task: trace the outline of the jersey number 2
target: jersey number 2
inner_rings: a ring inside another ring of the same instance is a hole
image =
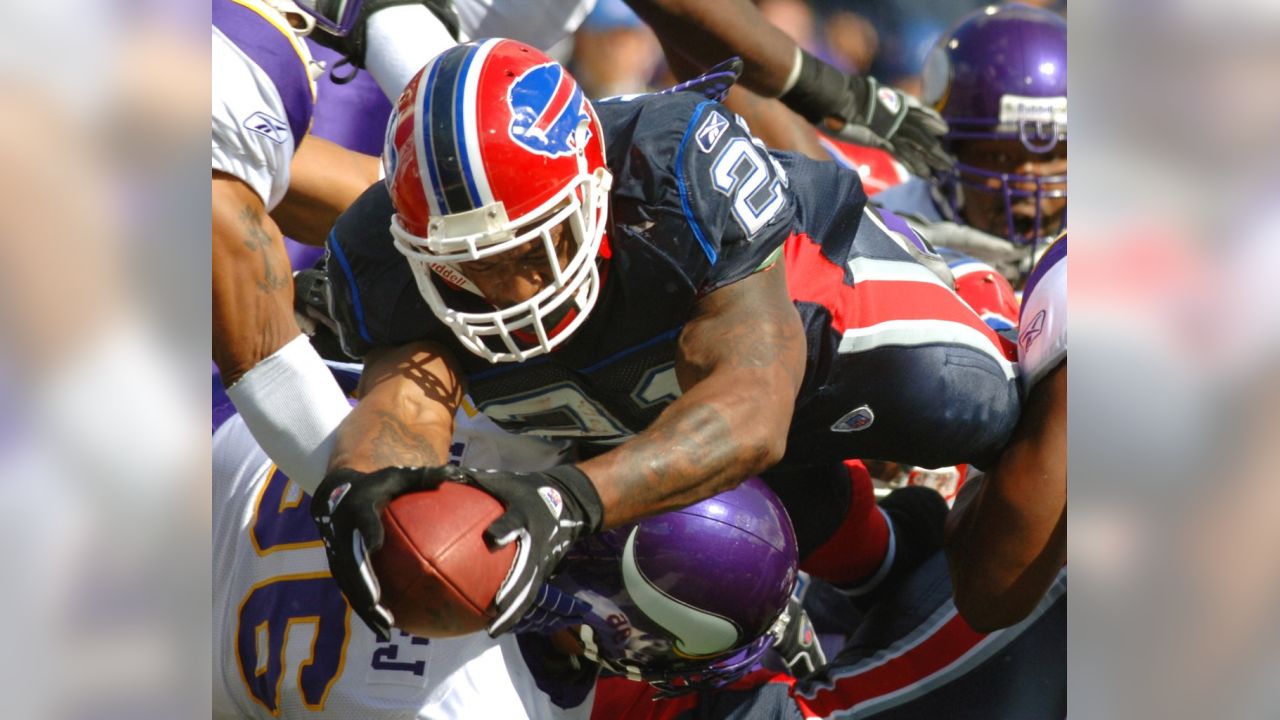
[[[732,198],[732,213],[749,239],[773,218],[785,203],[781,177],[773,173],[770,159],[746,137],[733,137],[715,160],[711,170],[712,183],[716,190]]]

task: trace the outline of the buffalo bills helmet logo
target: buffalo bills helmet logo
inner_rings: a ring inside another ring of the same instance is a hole
[[[574,154],[579,145],[574,136],[579,126],[586,118],[582,89],[558,64],[550,63],[531,68],[516,79],[508,92],[508,101],[513,115],[508,133],[515,142],[533,152],[554,158]]]

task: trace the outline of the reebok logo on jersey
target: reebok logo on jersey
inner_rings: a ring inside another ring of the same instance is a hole
[[[266,113],[259,111],[252,114],[243,124],[245,128],[258,133],[279,144],[285,143],[290,138],[290,130],[288,125],[282,121]]]
[[[695,136],[700,150],[705,153],[710,152],[727,128],[729,124],[725,117],[713,109],[696,132]]]
[[[1037,313],[1029,324],[1021,333],[1019,342],[1024,352],[1028,351],[1031,346],[1042,333],[1046,315],[1046,311],[1042,309]]]
[[[547,486],[542,486],[538,488],[538,493],[555,518],[560,518],[563,506],[563,501],[559,492],[554,488]]]
[[[873,424],[875,417],[873,412],[869,406],[863,405],[844,415],[831,426],[832,432],[858,432],[866,429]]]

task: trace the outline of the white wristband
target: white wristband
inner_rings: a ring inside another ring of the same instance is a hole
[[[327,367],[304,335],[300,335],[251,369],[226,392],[256,440],[280,470],[309,494],[313,493],[325,476],[337,427],[350,411],[350,404]]]

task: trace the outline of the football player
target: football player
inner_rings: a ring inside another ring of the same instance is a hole
[[[295,186],[294,199],[309,211],[292,215],[325,225],[353,200],[360,187],[377,177],[377,162],[314,137],[301,144],[308,132],[315,103],[315,79],[322,69],[313,59],[303,37],[365,36],[365,26],[374,10],[402,15],[407,9],[435,19],[422,2],[370,2],[365,8],[359,0],[331,3],[283,0],[213,0],[212,225],[214,358],[229,394],[270,456],[300,485],[313,490],[323,476],[331,433],[348,411],[347,401],[297,326],[292,310],[293,288],[282,233],[268,213],[277,208],[290,185],[291,169],[308,176]],[[413,48],[443,48],[455,41],[447,33],[407,38]],[[292,233],[299,237],[321,235],[310,227]],[[379,46],[394,45],[388,37]]]
[[[731,685],[670,698],[662,698],[662,689],[613,677],[602,677],[597,684],[591,717],[600,720],[628,719],[765,718],[784,720],[837,717],[868,718],[1066,718],[1066,678],[1067,608],[1065,570],[1056,578],[1045,595],[1020,624],[991,633],[977,632],[958,614],[952,599],[946,560],[939,552],[913,571],[906,582],[866,613],[856,631],[829,665],[800,678],[766,669],[755,669]]]
[[[482,632],[455,638],[422,638],[399,632],[382,640],[350,617],[350,609],[328,572],[320,535],[307,513],[307,494],[272,463],[233,408],[215,406],[213,442],[214,643],[213,714],[214,718],[348,716],[385,720],[419,718],[584,718],[590,712],[599,662],[611,671],[668,690],[714,689],[732,683],[756,668],[763,652],[776,642],[791,619],[785,612],[796,575],[796,547],[791,525],[778,499],[757,479],[685,509],[582,541],[565,560],[557,584],[576,625],[555,634],[508,634],[492,639]],[[450,460],[485,467],[541,468],[557,462],[556,446],[505,433],[474,411],[459,416]],[[340,383],[348,384],[360,368],[333,365]]]
[[[381,641],[359,622],[351,623],[350,610],[329,574],[321,539],[307,511],[308,496],[266,454],[234,408],[215,404],[212,462],[213,476],[214,677],[213,716],[220,718],[305,718],[321,712],[336,716],[391,718],[583,718],[590,709],[589,686],[572,703],[543,691],[536,674],[545,663],[522,650],[514,633],[494,640],[483,634],[429,640],[400,633]],[[503,433],[480,414],[462,412],[450,450],[455,461],[485,467],[542,468],[557,463],[557,446]],[[347,386],[359,368],[333,367]]]
[[[560,64],[513,40],[492,40],[452,48],[431,61],[409,85],[397,104],[383,157],[387,181],[371,187],[339,221],[328,245],[333,307],[347,350],[367,362],[361,405],[341,427],[328,475],[312,503],[339,582],[362,618],[385,633],[391,625],[365,561],[365,540],[376,546],[379,508],[396,494],[440,483],[454,413],[466,386],[480,409],[507,430],[579,441],[580,461],[536,474],[480,473],[467,476],[508,508],[486,533],[491,543],[518,543],[517,561],[498,598],[494,634],[518,622],[543,580],[575,538],[706,498],[766,469],[796,524],[802,559],[841,531],[850,499],[844,457],[882,458],[931,467],[967,462],[983,465],[998,456],[1019,413],[1014,370],[989,327],[925,264],[942,262],[898,217],[868,209],[856,174],[827,163],[765,150],[735,116],[714,100],[683,91],[591,104]],[[890,573],[896,547],[909,558],[907,537],[895,537],[872,503],[867,518],[875,558],[849,589],[868,590]],[[388,449],[416,473],[383,473]],[[803,480],[814,492],[786,492]]]
[[[937,108],[950,127],[945,138],[957,161],[954,169],[942,172],[929,179],[916,178],[878,194],[874,202],[896,212],[931,222],[960,223],[1023,248],[1045,244],[1065,227],[1067,186],[1067,29],[1065,20],[1054,12],[1017,3],[979,9],[959,21],[937,44],[927,59],[924,75],[924,102]],[[1022,276],[1030,268],[1031,254],[1024,250],[1017,255],[1021,266],[1009,271],[1000,262],[1005,255],[980,243],[975,246],[952,246],[996,265],[1006,275]]]
[[[957,606],[974,627],[991,630],[1018,622],[1031,612],[1066,561],[1067,431],[1067,240],[1065,234],[1048,248],[1028,279],[1020,317],[1017,351],[1027,397],[1023,413],[1008,448],[983,476],[968,478],[948,519],[945,545],[955,587]]]

